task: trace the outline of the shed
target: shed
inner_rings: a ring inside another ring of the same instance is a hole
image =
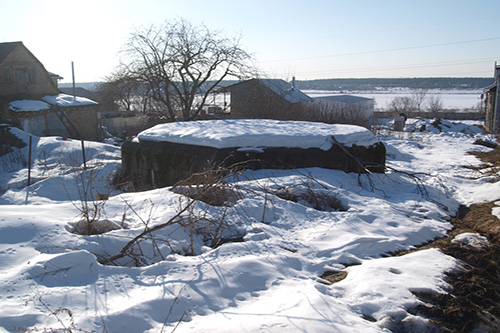
[[[318,107],[325,112],[338,113],[347,113],[363,119],[368,119],[374,117],[374,99],[351,95],[347,95],[334,95],[314,98],[314,105]]]
[[[253,118],[278,119],[297,119],[296,114],[301,112],[304,103],[311,103],[313,99],[292,85],[280,79],[252,79],[234,84],[225,88],[225,90],[231,92],[231,116],[237,118]]]

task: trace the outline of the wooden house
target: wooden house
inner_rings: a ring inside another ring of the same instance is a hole
[[[37,136],[53,135],[85,139],[95,139],[99,138],[98,119],[97,114],[99,105],[94,101],[67,95],[61,93],[57,86],[57,82],[61,77],[47,71],[41,62],[26,48],[22,42],[0,43],[0,119],[7,120],[15,123],[25,130]]]
[[[229,91],[231,95],[231,116],[237,118],[253,118],[276,119],[280,120],[285,119],[300,119],[300,114],[302,111],[304,103],[308,103],[312,102],[312,98],[290,84],[280,79],[252,79],[234,84],[225,88],[225,91]]]
[[[500,92],[498,87],[500,83],[500,66],[495,61],[494,78],[494,83],[484,89],[485,97],[485,127],[488,132],[497,134],[500,133]]]

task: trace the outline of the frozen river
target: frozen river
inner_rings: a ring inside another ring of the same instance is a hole
[[[481,90],[429,90],[426,94],[426,98],[433,96],[438,96],[441,100],[445,109],[456,109],[460,111],[467,109],[474,108],[481,104]],[[314,98],[318,97],[334,95],[345,94],[363,97],[372,98],[375,100],[375,110],[386,110],[392,100],[396,97],[402,97],[406,96],[411,98],[413,95],[413,91],[404,89],[399,90],[383,91],[361,92],[347,91],[343,92],[333,91],[304,90],[305,93]],[[424,101],[424,107],[426,106]]]

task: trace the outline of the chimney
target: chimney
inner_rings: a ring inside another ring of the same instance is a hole
[[[295,76],[293,76],[292,79],[292,87],[295,88]]]

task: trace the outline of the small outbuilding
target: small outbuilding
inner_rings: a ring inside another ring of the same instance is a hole
[[[318,105],[327,112],[340,113],[350,114],[350,115],[365,119],[371,119],[374,115],[374,99],[351,95],[347,95],[334,95],[330,96],[318,97],[314,98],[314,104]]]
[[[282,120],[283,119],[297,119],[296,114],[302,112],[304,104],[312,102],[312,98],[292,85],[280,79],[250,79],[252,80],[243,81],[224,88],[224,91],[229,91],[231,95],[231,116],[234,118],[251,118],[274,119]]]
[[[99,107],[98,103],[89,99],[62,94],[57,85],[57,81],[62,78],[56,74],[48,72],[40,61],[26,48],[22,42],[0,43],[0,119],[6,120],[15,123],[24,130],[38,136],[58,135],[80,139],[95,139],[99,138],[98,119],[97,114]]]

